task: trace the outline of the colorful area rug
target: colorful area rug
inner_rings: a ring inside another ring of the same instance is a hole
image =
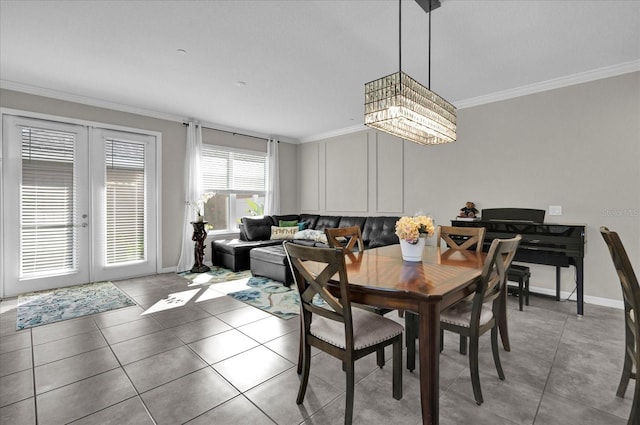
[[[282,283],[277,281],[262,277],[251,277],[246,284],[250,288],[248,289],[230,293],[227,294],[233,298],[260,309],[283,319],[288,319],[299,315],[299,296],[297,290],[293,287],[289,288]]]
[[[189,271],[176,273],[192,282],[188,286],[200,285],[204,285],[224,282],[242,279],[246,279],[252,276],[250,270],[246,270],[237,272],[234,272],[228,269],[216,266],[212,266],[210,271],[205,273],[193,273]]]
[[[100,282],[23,294],[18,297],[17,316],[16,330],[20,330],[71,319],[93,314],[135,305],[135,302],[111,282]]]

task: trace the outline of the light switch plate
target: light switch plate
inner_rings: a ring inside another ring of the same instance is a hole
[[[552,216],[558,216],[562,215],[562,206],[555,205],[551,205],[550,207],[549,205],[549,215]]]

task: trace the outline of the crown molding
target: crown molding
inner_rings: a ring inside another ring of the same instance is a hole
[[[185,117],[137,107],[79,95],[24,84],[0,79],[0,89],[4,89],[9,90],[76,103],[123,112],[174,122],[182,123],[191,120],[198,121],[191,117]],[[231,127],[209,122],[199,121],[202,125],[215,130],[219,130],[232,133],[237,133],[265,139],[273,138],[286,143],[298,143],[297,139],[293,139],[286,137],[281,137],[248,131],[243,129]]]
[[[323,133],[308,136],[300,139],[300,143],[306,143],[326,139],[358,132],[363,131],[371,129],[363,124],[358,125],[344,128]]]
[[[456,101],[455,105],[457,109],[462,109],[527,95],[592,81],[638,71],[640,71],[640,60],[633,61],[588,71],[554,79],[506,90],[472,98]]]
[[[92,106],[140,115],[164,120],[181,122],[187,118],[160,112],[104,100],[65,92],[58,91],[41,87],[28,85],[11,81],[4,80],[0,80],[0,89],[12,90],[38,96],[40,96]]]
[[[457,109],[463,109],[564,87],[638,71],[640,71],[640,60],[628,62],[545,81],[498,92],[487,95],[456,101],[455,105]],[[44,88],[0,79],[0,89],[10,90],[98,107],[170,121],[183,122],[190,118],[131,106],[108,101]],[[203,125],[225,131],[235,132],[252,135],[263,138],[275,138],[281,141],[294,144],[311,142],[368,130],[369,128],[362,124],[322,133],[311,135],[298,140],[293,138],[273,136],[255,133],[249,134],[246,130],[228,127],[213,123],[202,122]]]

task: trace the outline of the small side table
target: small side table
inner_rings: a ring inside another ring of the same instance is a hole
[[[207,235],[206,231],[205,226],[208,222],[204,221],[190,223],[193,225],[194,230],[193,234],[192,239],[195,243],[194,252],[195,261],[193,266],[191,270],[192,273],[202,273],[210,271],[209,267],[203,263],[204,253],[204,242]]]

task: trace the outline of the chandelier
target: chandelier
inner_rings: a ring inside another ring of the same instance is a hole
[[[401,62],[401,6],[402,0],[399,0],[399,71],[395,73],[370,82],[365,84],[365,125],[415,143],[426,145],[447,143],[456,141],[456,108],[446,100],[430,90],[431,20],[432,3],[439,5],[438,0],[416,0],[429,14],[429,85],[425,87],[402,71]],[[428,1],[428,6],[421,4]]]

